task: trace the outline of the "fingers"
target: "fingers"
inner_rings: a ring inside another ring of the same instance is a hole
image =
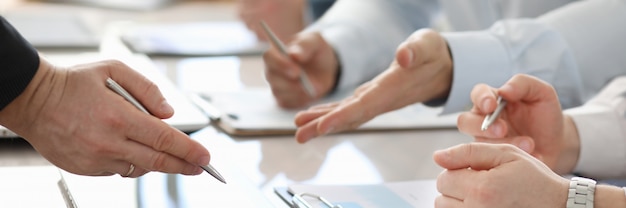
[[[300,122],[313,119],[315,116],[319,116],[311,121],[299,127],[296,133],[296,140],[301,143],[303,143],[321,135],[323,135],[356,129],[362,124],[372,119],[374,114],[364,109],[366,109],[359,100],[355,99],[344,103],[331,110],[329,109],[324,109],[317,111],[310,112],[310,114],[302,113],[300,115]]]
[[[469,190],[469,187],[473,187],[479,176],[475,170],[467,169],[457,169],[455,170],[445,170],[438,176],[437,181],[437,190],[444,196],[458,201],[462,201],[463,199],[467,198],[467,194],[473,190]]]
[[[401,43],[396,52],[396,61],[404,68],[409,68],[412,66],[420,65],[425,63],[429,60],[431,60],[440,55],[440,50],[448,50],[445,42],[439,33],[433,30],[427,29],[423,29],[415,32],[405,41]]]
[[[295,80],[299,78],[301,72],[300,65],[308,60],[302,55],[304,54],[312,53],[310,52],[316,49],[307,47],[309,45],[303,46],[299,45],[300,43],[304,43],[309,41],[300,41],[297,37],[293,42],[286,46],[288,54],[283,54],[274,44],[264,53],[263,57],[266,64],[266,69],[270,75],[274,75],[285,78]],[[305,36],[299,36],[302,37],[307,37]]]
[[[441,195],[435,199],[435,208],[456,208],[463,207],[463,201],[454,198]]]
[[[507,144],[494,144],[472,143],[458,145],[444,150],[436,151],[433,156],[436,163],[442,167],[449,170],[454,170],[467,168],[471,168],[475,170],[487,170],[512,161],[517,158],[510,153],[521,151],[519,149]]]
[[[163,152],[186,161],[189,163],[197,165],[208,165],[210,160],[210,153],[202,145],[188,137],[187,135],[159,120],[155,119],[147,120],[142,117],[137,117],[129,116],[129,121],[127,126],[125,127],[126,137],[137,142],[152,148],[157,151]]]
[[[470,94],[471,101],[474,105],[473,111],[478,113],[484,115],[494,112],[497,106],[497,94],[496,89],[485,84],[477,84],[472,90]]]
[[[271,88],[273,94],[277,101],[278,105],[284,108],[297,108],[302,107],[309,103],[312,99],[306,93],[299,78],[301,71],[300,63],[295,62],[291,58],[280,53],[274,46],[264,53],[263,57],[266,65],[265,77]]]
[[[327,114],[340,105],[340,103],[338,102],[332,102],[334,103],[330,103],[318,105],[312,107],[307,110],[303,111],[297,113],[295,117],[295,124],[299,127],[304,125],[322,116]]]
[[[162,119],[171,117],[174,112],[173,108],[169,105],[155,84],[142,75],[121,62],[117,61],[103,61],[102,63],[109,68],[110,77],[131,94],[135,98],[153,115]]]
[[[202,173],[202,169],[197,165],[188,162],[164,152],[156,151],[152,148],[133,141],[128,141],[122,148],[122,160],[126,161],[132,164],[136,167],[147,171],[158,171],[168,173],[179,173],[187,175],[196,175]],[[122,174],[126,172],[118,172]]]
[[[481,126],[485,116],[470,112],[464,112],[459,115],[457,119],[457,126],[460,132],[475,137],[492,138],[490,139],[502,138],[506,137],[508,130],[508,125],[504,120],[499,118],[493,123],[484,131],[481,130]]]
[[[522,74],[518,74],[513,77],[498,90],[498,94],[499,94],[506,100],[510,102],[525,102],[530,103],[548,101],[552,101],[559,100],[554,89],[551,85],[537,78],[528,75]]]
[[[301,63],[305,63],[309,61],[312,57],[320,48],[323,44],[325,42],[322,37],[319,33],[306,33],[300,35],[295,39],[292,42],[288,48],[289,55],[294,61]]]

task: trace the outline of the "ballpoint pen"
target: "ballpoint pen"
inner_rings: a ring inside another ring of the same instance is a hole
[[[281,53],[286,56],[288,56],[288,53],[285,46],[284,45],[277,37],[272,31],[267,24],[263,21],[261,21],[261,25],[263,29],[267,35],[270,39],[274,46],[278,48]],[[311,97],[315,97],[316,93],[314,86],[313,86],[305,72],[301,72],[299,77],[302,84],[305,90],[309,95]]]
[[[495,110],[492,114],[486,116],[482,123],[481,128],[482,131],[484,131],[488,129],[488,128],[497,118],[506,105],[507,103],[500,95],[497,100],[497,106]]]
[[[107,87],[109,88],[121,96],[132,104],[137,108],[143,112],[147,114],[150,114],[136,99],[116,82],[112,79],[111,78],[107,78],[106,83]],[[204,166],[200,166],[200,167],[215,178],[223,183],[227,183],[226,182],[225,180],[217,170],[209,164],[210,165]]]

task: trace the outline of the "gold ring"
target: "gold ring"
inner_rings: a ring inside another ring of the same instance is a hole
[[[134,172],[135,168],[134,164],[131,163],[128,171],[125,175],[121,175],[124,177],[128,177]]]

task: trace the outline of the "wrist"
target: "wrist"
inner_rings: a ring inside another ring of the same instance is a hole
[[[567,115],[563,115],[564,124],[561,142],[561,149],[556,163],[556,167],[554,167],[554,171],[558,174],[562,175],[571,173],[574,169],[578,161],[580,153],[580,140],[577,128],[572,118]]]
[[[618,187],[606,185],[598,185],[596,188],[596,193],[595,197],[594,208],[621,208],[626,207],[626,197],[624,189]]]
[[[6,106],[0,113],[0,124],[21,135],[26,132],[25,128],[32,126],[39,114],[43,112],[44,105],[50,103],[49,99],[54,96],[59,96],[58,93],[62,93],[62,91],[53,91],[53,83],[60,78],[65,79],[65,77],[60,77],[56,76],[54,66],[41,57],[40,59],[39,66],[35,74],[22,93]],[[64,81],[59,82],[63,83]]]
[[[584,178],[578,177],[573,177],[569,183],[567,203],[566,204],[566,208],[594,208],[594,204],[596,188],[596,181],[591,179]]]

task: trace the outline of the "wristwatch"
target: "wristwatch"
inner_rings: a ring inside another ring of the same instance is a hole
[[[573,177],[570,182],[569,187],[568,197],[567,201],[566,208],[594,208],[594,198],[596,183],[596,181],[587,178],[577,177]]]

